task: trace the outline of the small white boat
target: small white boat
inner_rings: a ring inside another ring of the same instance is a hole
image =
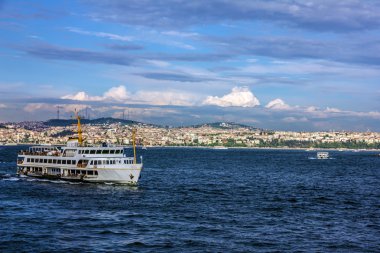
[[[317,159],[328,159],[329,157],[329,153],[327,152],[317,152]]]
[[[222,146],[214,146],[213,149],[222,150],[226,150],[229,148]]]

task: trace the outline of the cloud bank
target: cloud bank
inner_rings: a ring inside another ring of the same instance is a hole
[[[212,96],[208,96],[203,102],[204,105],[214,105],[222,107],[229,107],[233,106],[240,107],[254,107],[260,105],[259,101],[251,91],[246,87],[234,87],[230,93],[222,97]]]
[[[288,110],[292,108],[281,99],[277,98],[278,99],[275,99],[269,102],[265,107],[269,109],[278,110]]]
[[[224,22],[228,23],[236,21],[269,21],[277,23],[284,26],[296,27],[316,31],[333,31],[337,32],[350,30],[354,31],[358,30],[377,29],[380,25],[380,3],[377,1],[360,1],[356,0],[344,1],[331,1],[327,0],[309,1],[297,1],[277,0],[273,1],[261,0],[237,0],[233,1],[215,0],[210,0],[206,2],[202,0],[194,0],[190,2],[186,0],[149,1],[119,0],[110,0],[105,2],[101,0],[92,0],[88,1],[93,10],[89,15],[95,19],[116,22],[124,24],[146,26],[164,29],[182,28],[200,24],[208,23],[212,24]]]

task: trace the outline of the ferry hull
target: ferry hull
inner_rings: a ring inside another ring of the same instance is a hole
[[[70,169],[66,168],[62,168],[63,174],[36,173],[31,171],[27,171],[21,167],[18,170],[17,174],[20,176],[25,176],[29,177],[45,179],[54,180],[62,180],[76,182],[102,183],[130,184],[136,185],[141,176],[142,166],[141,164],[133,165],[133,168],[125,169],[106,169],[108,168],[97,169],[98,176],[78,174],[80,175],[69,175],[64,172]]]

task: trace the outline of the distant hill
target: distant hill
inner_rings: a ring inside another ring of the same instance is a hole
[[[197,128],[206,126],[219,129],[229,129],[246,128],[252,130],[261,130],[261,129],[250,126],[247,126],[247,125],[230,122],[215,122],[213,123],[209,123],[196,125],[190,126],[196,128]]]
[[[150,124],[146,124],[136,121],[119,119],[115,118],[107,117],[108,118],[88,119],[81,119],[81,124],[105,125],[119,123],[125,125],[141,124],[165,128],[165,126],[156,125]],[[261,129],[250,126],[245,125],[231,122],[216,122],[212,123],[208,123],[188,126],[191,127],[197,128],[206,126],[219,129],[231,129],[244,128],[255,131],[256,130],[263,130]],[[56,126],[68,126],[72,125],[77,124],[77,119],[52,119],[42,123],[45,127]]]
[[[124,125],[139,124],[140,122],[129,120],[118,119],[109,117],[106,118],[90,119],[81,119],[81,124],[92,124],[96,125],[109,124],[119,123]],[[77,119],[52,119],[45,122],[44,121],[44,125],[49,126],[69,126],[77,123]]]

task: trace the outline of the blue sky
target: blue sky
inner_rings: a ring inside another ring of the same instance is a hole
[[[44,120],[56,117],[57,105],[62,106],[61,117],[70,117],[75,109],[90,112],[91,117],[122,116],[145,122],[174,125],[181,125],[220,121],[232,121],[269,129],[307,131],[325,130],[380,131],[380,2],[352,0],[342,1],[259,0],[159,1],[138,0],[28,1],[0,1],[0,121]]]

